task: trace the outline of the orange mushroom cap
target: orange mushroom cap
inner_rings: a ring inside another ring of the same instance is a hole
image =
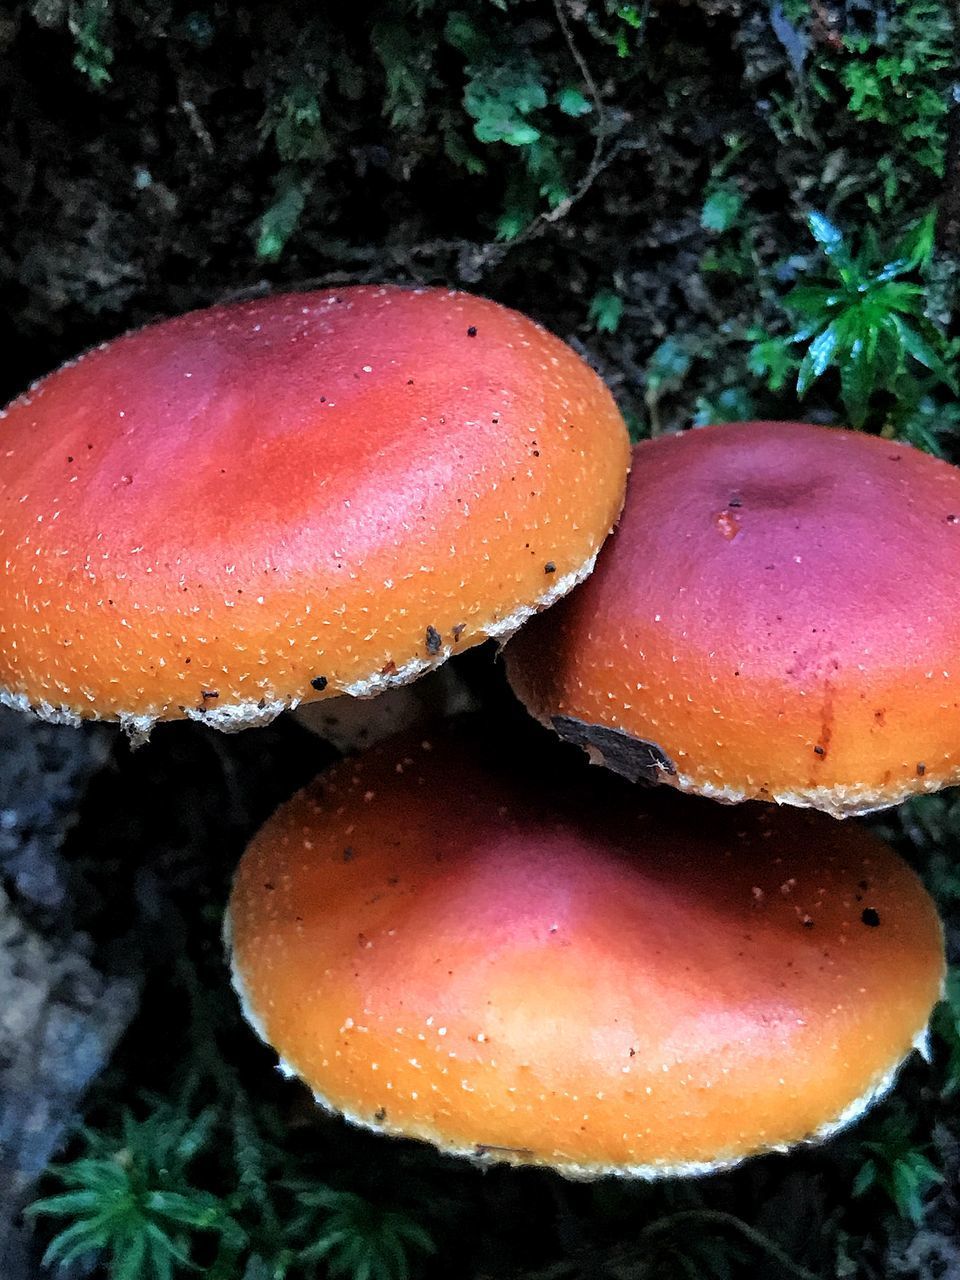
[[[511,685],[533,715],[617,767],[721,800],[765,799],[820,808],[839,816],[896,804],[912,792],[936,790],[960,778],[960,470],[901,444],[840,430],[790,423],[747,423],[712,427],[637,445],[623,518],[589,582],[547,618],[536,621],[507,648],[506,663]]]
[[[328,293],[293,294],[209,309],[147,327],[99,348],[42,380],[6,410],[0,428],[0,558],[6,565],[0,612],[0,700],[57,720],[116,718],[142,733],[158,718],[202,717],[224,729],[262,722],[289,705],[339,693],[367,695],[408,679],[489,636],[507,636],[534,610],[558,598],[587,573],[622,504],[629,450],[625,426],[600,378],[569,347],[520,314],[486,300],[444,290],[359,287]]]
[[[659,793],[652,807],[649,795],[601,770],[534,786],[490,771],[452,730],[428,741],[397,738],[338,766],[283,807],[257,835],[239,866],[226,921],[236,986],[247,1016],[289,1072],[303,1078],[325,1107],[381,1132],[429,1140],[445,1150],[494,1160],[550,1165],[572,1176],[685,1174],[710,1171],[756,1153],[824,1136],[851,1120],[892,1081],[897,1065],[921,1039],[944,975],[942,935],[933,903],[902,859],[863,828],[814,814],[753,805],[733,810]]]

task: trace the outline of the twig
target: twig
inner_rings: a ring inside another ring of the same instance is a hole
[[[597,113],[597,126],[592,157],[585,174],[574,191],[551,210],[538,214],[519,235],[504,243],[504,247],[512,249],[543,233],[546,228],[564,218],[572,207],[586,195],[598,177],[617,156],[619,148],[615,144],[608,151],[605,146],[607,138],[607,116],[601,94],[595,79],[573,36],[568,15],[570,0],[553,0],[554,8],[560,28],[571,55],[580,70]],[[650,6],[650,0],[646,0],[644,7],[644,27]]]
[[[787,1253],[761,1232],[732,1214],[716,1210],[695,1209],[681,1211],[651,1223],[640,1234],[639,1240],[666,1233],[686,1224],[697,1224],[736,1232],[756,1248],[775,1260],[794,1280],[824,1280],[820,1276],[794,1262]]]
[[[181,97],[179,104],[190,124],[192,130],[209,156],[213,156],[215,149],[213,140],[194,102],[189,98]]]
[[[570,0],[553,0],[557,21],[569,51],[581,74],[597,115],[597,123],[592,158],[576,189],[553,209],[539,214],[516,236],[508,240],[480,242],[438,239],[408,246],[336,246],[335,256],[343,260],[376,265],[388,254],[412,276],[418,275],[412,263],[419,259],[452,254],[473,264],[471,274],[479,280],[489,268],[497,266],[516,248],[539,236],[566,216],[572,207],[584,197],[599,177],[623,152],[647,148],[644,139],[617,138],[608,148],[609,119],[598,84],[574,37],[570,22]],[[284,284],[285,288],[308,289],[352,283],[357,274],[340,268],[320,276]],[[263,279],[220,296],[218,302],[245,300],[272,292],[275,286],[270,281]],[[644,30],[651,0],[645,0],[643,15]]]
[[[582,198],[593,184],[603,167],[603,156],[607,130],[607,118],[601,94],[587,62],[580,51],[573,36],[568,18],[567,7],[569,0],[553,0],[558,22],[570,53],[581,73],[597,113],[597,126],[593,154],[587,170],[576,190],[554,209],[539,216],[542,222],[554,222],[565,216],[571,206]]]

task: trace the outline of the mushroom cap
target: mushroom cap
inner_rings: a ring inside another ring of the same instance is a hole
[[[623,518],[587,584],[508,646],[505,663],[514,690],[534,715],[614,766],[721,800],[758,798],[822,809],[838,816],[881,808],[960,779],[960,470],[905,445],[846,431],[793,423],[744,423],[706,428],[637,445]]]
[[[824,1136],[856,1117],[892,1081],[897,1065],[921,1039],[944,974],[942,936],[935,908],[913,873],[893,851],[857,824],[838,824],[820,814],[753,805],[736,810],[638,789],[600,770],[532,786],[490,769],[450,731],[426,741],[397,738],[337,767],[280,809],[253,840],[237,872],[226,923],[235,983],[248,1019],[280,1056],[282,1069],[303,1078],[322,1105],[376,1131],[428,1140],[448,1152],[513,1163],[549,1165],[575,1178],[616,1173],[644,1177],[708,1172],[753,1154]]]
[[[272,297],[199,311],[131,333],[62,367],[8,407],[0,425],[0,558],[6,565],[0,616],[0,700],[56,719],[117,718],[139,732],[160,718],[202,717],[224,729],[262,722],[289,705],[339,693],[368,695],[412,677],[489,636],[506,637],[533,611],[560,597],[587,572],[621,508],[630,452],[625,426],[603,382],[574,351],[524,316],[487,300],[445,290],[362,287]]]

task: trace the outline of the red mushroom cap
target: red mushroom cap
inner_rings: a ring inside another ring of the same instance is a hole
[[[54,718],[113,717],[143,731],[157,718],[202,717],[224,729],[257,723],[298,702],[341,693],[365,695],[409,678],[489,636],[506,636],[534,610],[557,599],[585,574],[620,510],[629,455],[625,426],[601,380],[570,348],[525,317],[489,301],[445,290],[364,287],[282,296],[204,310],[142,329],[101,347],[44,379],[8,408],[0,425],[0,558],[7,564],[0,613],[0,699]]]
[[[623,518],[588,583],[510,643],[505,658],[512,686],[533,714],[610,762],[619,752],[625,771],[645,771],[684,790],[732,801],[753,797],[818,807],[839,816],[894,804],[913,792],[934,790],[960,780],[960,470],[905,445],[840,430],[790,423],[748,423],[712,427],[637,445]]]
[[[683,1174],[708,1171],[749,1155],[826,1135],[853,1118],[892,1081],[894,1070],[921,1037],[944,978],[943,943],[934,905],[904,861],[860,826],[766,805],[727,809],[661,792],[654,798],[600,770],[536,785],[491,772],[451,729],[428,740],[396,739],[339,766],[281,808],[256,837],[239,866],[227,917],[234,978],[249,1020],[326,1107],[383,1132],[426,1139],[446,1150],[516,1163],[548,1164],[574,1176]]]

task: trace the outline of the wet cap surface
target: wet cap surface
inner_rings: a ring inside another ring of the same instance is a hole
[[[863,829],[816,814],[751,805],[732,810],[661,791],[651,794],[598,771],[532,785],[494,771],[451,729],[436,737],[395,739],[335,769],[281,809],[254,840],[239,869],[227,918],[236,985],[252,1024],[327,1107],[384,1132],[426,1139],[447,1150],[518,1163],[544,1163],[578,1177],[616,1172],[647,1176],[700,1172],[828,1132],[851,1119],[882,1089],[923,1031],[943,976],[942,937],[933,904],[904,862]]]
[[[366,694],[411,677],[491,634],[505,636],[536,607],[562,596],[587,569],[620,510],[628,461],[626,428],[601,381],[570,348],[518,313],[463,293],[369,287],[290,295],[197,312],[126,335],[50,375],[9,407],[0,422],[0,553],[7,567],[0,616],[0,686],[5,701],[60,719],[93,716],[124,719],[135,730],[158,718],[196,716],[228,729],[270,718],[286,705],[344,692]]]
[[[787,423],[752,423],[712,427],[637,445],[623,518],[588,584],[510,643],[505,658],[512,686],[535,716],[563,731],[565,722],[630,734],[661,752],[659,780],[720,799],[762,798],[818,807],[839,815],[896,803],[915,791],[936,790],[960,776],[960,470],[904,445],[834,429]]]

